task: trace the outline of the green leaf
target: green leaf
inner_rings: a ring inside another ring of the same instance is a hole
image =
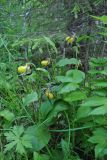
[[[79,64],[79,60],[78,60],[74,58],[68,59],[69,58],[65,58],[61,60],[56,64],[56,65],[60,67],[61,67],[72,64],[76,65]]]
[[[40,107],[40,114],[42,118],[46,118],[46,117],[48,114],[53,108],[53,103],[52,105],[49,101],[45,101],[44,103],[43,101]]]
[[[21,140],[19,140],[16,146],[16,152],[21,153],[19,154],[24,154],[25,153],[25,149],[23,145],[22,144]]]
[[[44,39],[51,45],[49,46],[53,46],[52,47],[56,53],[57,55],[58,52],[54,42],[48,37],[45,37],[44,35]]]
[[[66,72],[66,76],[56,76],[56,80],[59,82],[63,82],[61,83],[68,82],[76,83],[80,83],[85,79],[85,75],[84,72],[83,72],[79,70],[70,70]]]
[[[107,57],[101,58],[102,57],[98,58],[91,58],[89,63],[91,67],[96,67],[103,66],[107,65]]]
[[[76,90],[78,87],[79,89],[79,85],[74,83],[70,83],[66,84],[63,84],[63,85],[58,93],[61,94],[68,93],[68,92]]]
[[[101,71],[101,75],[102,74],[107,76],[107,69],[105,69]]]
[[[85,100],[81,105],[81,106],[90,107],[94,107],[104,105],[107,101],[106,97],[94,96],[92,97],[90,97]]]
[[[54,103],[54,110],[53,108],[52,113],[51,111],[49,116],[53,118],[54,117],[56,117],[59,112],[63,111],[68,109],[68,104],[65,102],[61,100],[57,101]]]
[[[107,130],[103,128],[98,128],[93,131],[93,136],[88,139],[88,141],[90,141],[92,143],[97,144],[101,143],[101,144],[105,143],[105,139],[107,139],[106,134],[107,136]]]
[[[31,140],[31,136],[29,135],[24,134],[22,138],[21,137],[21,142],[24,147],[28,148],[32,148]]]
[[[71,77],[72,81],[72,82],[76,83],[80,83],[85,79],[85,75],[84,72],[83,72],[79,70],[78,70],[74,69],[76,70],[71,70],[67,71],[66,75],[67,77]]]
[[[89,114],[91,111],[91,107],[82,106],[80,107],[79,108],[77,112],[77,119],[84,118],[88,116],[89,116]]]
[[[21,136],[24,132],[24,128],[21,124],[21,126],[15,126],[13,127],[13,131],[12,132],[17,136]]]
[[[0,111],[0,116],[4,118],[9,121],[12,121],[14,118],[15,117],[13,113],[6,109],[2,111]]]
[[[5,145],[5,151],[4,149],[5,152],[10,151],[15,147],[17,142],[16,141],[12,141],[12,142]]]
[[[4,135],[5,135],[8,142],[9,143],[5,145],[5,152],[10,151],[14,148],[15,150],[16,148],[16,153],[17,151],[20,155],[21,154],[25,153],[25,148],[32,148],[31,139],[31,135],[26,135],[24,134],[24,130],[23,126],[14,126],[12,130],[8,132],[5,133]]]
[[[34,125],[35,126],[28,127],[28,128],[25,133],[26,134],[31,135],[31,137],[32,147],[34,151],[39,151],[40,150],[47,145],[51,137],[48,131],[48,130],[44,125],[40,126]]]
[[[4,160],[4,155],[1,151],[0,154],[0,160]]]
[[[40,154],[36,152],[34,152],[33,156],[33,160],[49,160],[49,156],[44,154]]]
[[[86,98],[86,94],[84,92],[78,91],[74,91],[68,94],[64,95],[64,100],[68,102],[78,101],[82,100]]]
[[[44,74],[45,75],[49,78],[50,78],[49,72],[45,69],[43,68],[36,68],[36,70]]]
[[[98,128],[93,131],[93,136],[92,136],[87,140],[90,142],[94,144],[96,144],[95,149],[95,156],[98,157],[104,156],[104,152],[103,152],[107,147],[107,135],[106,137],[107,133],[107,130],[103,128]],[[105,152],[105,155],[107,155],[107,152]]]
[[[100,79],[95,81],[94,81],[93,85],[96,87],[100,87],[104,88],[107,87],[107,80],[105,79]]]
[[[73,81],[71,77],[63,76],[56,76],[56,80],[59,82],[65,83],[72,82],[73,82]]]
[[[96,108],[91,111],[89,115],[102,115],[107,114],[107,103],[106,105],[99,107]]]
[[[103,97],[107,96],[107,88],[98,88],[100,89],[93,90],[92,94],[93,92],[93,95],[98,96],[102,96]]]
[[[49,156],[44,154],[40,154],[36,152],[34,152],[33,156],[33,160],[49,160]]]
[[[59,115],[57,114],[68,109],[68,105],[65,101],[59,100],[55,102],[53,106],[53,109],[49,114],[47,118],[47,120],[46,124],[49,125],[50,125],[51,122],[55,122],[52,120],[57,117],[55,116]]]
[[[94,18],[101,21],[105,24],[107,24],[107,16],[105,15],[101,16],[91,16]]]
[[[38,101],[38,96],[37,92],[33,92],[30,94],[26,95],[23,99],[23,105],[26,106],[35,101]]]
[[[79,36],[76,42],[80,42],[84,40],[88,40],[92,38],[91,37],[86,35],[81,35],[83,36]]]
[[[7,132],[3,134],[5,135],[8,142],[10,141],[14,141],[16,139],[16,135],[12,132]]]
[[[101,154],[103,156],[102,152],[104,151],[104,147],[98,144],[98,145],[95,146],[95,156],[96,158],[101,157]]]
[[[61,141],[61,146],[64,156],[64,157],[68,158],[69,156],[70,151],[69,148],[68,142],[63,139]]]
[[[94,69],[90,69],[88,72],[89,74],[94,75],[101,74],[101,71]]]

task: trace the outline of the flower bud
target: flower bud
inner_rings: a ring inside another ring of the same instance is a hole
[[[45,94],[49,99],[53,99],[54,97],[54,95],[48,90],[46,90]]]

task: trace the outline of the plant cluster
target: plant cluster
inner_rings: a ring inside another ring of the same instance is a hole
[[[100,0],[72,1],[57,1],[56,3],[52,0],[45,1],[39,0],[19,1],[13,0],[11,1],[1,0],[0,9],[0,17],[2,21],[0,24],[1,35],[0,36],[0,116],[0,160],[82,160],[107,160],[107,143],[106,139],[107,129],[107,59],[106,54],[107,16],[93,16],[88,14],[95,12],[93,9],[102,4],[106,4],[106,1]],[[89,21],[89,19],[80,25],[77,21],[83,13],[87,13],[82,18],[81,22],[90,17],[92,23],[86,27],[86,25]],[[75,33],[75,25],[72,29],[72,33],[67,34],[71,29],[71,24],[73,21],[77,26]],[[91,27],[94,31],[89,31]],[[85,55],[83,60],[82,54]],[[35,16],[37,21],[35,23]],[[46,18],[44,13],[46,13]]]
[[[0,65],[2,70],[5,74],[2,77],[0,82],[1,94],[1,109],[0,113],[1,121],[1,129],[0,127],[1,135],[1,147],[0,158],[4,160],[5,159],[26,159],[41,160],[58,159],[70,160],[74,159],[79,160],[83,155],[88,157],[90,155],[97,158],[101,158],[106,156],[106,149],[107,145],[106,140],[106,134],[107,130],[106,127],[107,119],[106,121],[107,107],[107,91],[106,93],[107,85],[106,77],[107,75],[107,58],[91,58],[89,62],[90,68],[88,72],[89,73],[85,73],[78,68],[82,65],[80,61],[74,58],[65,58],[56,62],[51,59],[50,58],[50,62],[48,59],[41,61],[39,66],[29,63],[24,66],[20,66],[15,68],[15,64],[12,66],[2,63]],[[95,157],[91,152],[95,151]]]

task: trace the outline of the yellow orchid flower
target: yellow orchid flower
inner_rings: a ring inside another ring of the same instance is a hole
[[[42,62],[41,60],[41,65],[44,66],[48,66],[50,64],[50,60],[43,60]]]
[[[70,37],[69,35],[67,38],[66,36],[66,42],[70,44],[74,41],[75,37],[75,36]]]
[[[28,68],[29,70],[29,66],[27,64],[24,66],[19,66],[18,69],[18,73],[23,74],[24,72],[25,74]]]
[[[45,92],[45,94],[49,99],[53,99],[54,97],[54,95],[47,89]]]

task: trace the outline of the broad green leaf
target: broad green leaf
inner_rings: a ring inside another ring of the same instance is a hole
[[[77,112],[77,119],[84,118],[88,116],[89,116],[89,114],[91,111],[91,107],[82,106],[80,107],[79,108]]]
[[[49,125],[54,118],[56,118],[56,117],[58,114],[59,113],[68,109],[68,105],[65,101],[59,100],[55,102],[53,106],[53,109],[49,114],[47,118],[47,123],[45,124]]]
[[[107,123],[107,115],[106,117],[104,116],[98,116],[98,117],[94,119],[95,123],[100,125],[103,126],[101,125],[106,125]]]
[[[54,103],[54,110],[53,108],[52,113],[51,111],[49,116],[53,118],[54,117],[56,117],[59,112],[63,111],[68,109],[68,104],[65,102],[61,100],[57,101]]]
[[[89,115],[102,115],[107,114],[107,104],[96,108],[91,111]]]
[[[34,152],[33,156],[33,160],[49,160],[49,156],[44,154],[40,154],[36,152]]]
[[[79,70],[73,69],[75,70],[69,70],[66,72],[66,76],[56,76],[57,81],[62,82],[68,82],[77,83],[81,83],[85,78],[85,76],[84,72],[83,72]]]
[[[98,58],[91,58],[89,63],[91,67],[94,67],[107,65],[107,57],[101,58],[102,57]]]
[[[93,85],[96,87],[103,87],[101,88],[107,87],[107,80],[105,79],[100,79],[95,81],[94,81]]]
[[[23,99],[23,105],[26,106],[35,101],[38,101],[38,96],[37,92],[33,92],[30,94],[26,95]]]
[[[0,112],[0,116],[4,118],[9,121],[12,121],[14,118],[15,117],[13,113],[6,109],[5,109],[1,111]]]
[[[90,69],[88,72],[89,74],[94,75],[101,74],[101,71],[94,69]]]
[[[93,92],[93,95],[100,96],[104,97],[107,96],[107,88],[100,88],[102,89],[98,88],[100,89],[93,90],[92,94]]]
[[[102,69],[101,74],[102,74],[107,76],[107,69],[103,70]]]
[[[66,72],[66,76],[69,77],[71,77],[72,81],[72,82],[76,83],[80,83],[85,79],[85,75],[84,72],[83,72],[79,70],[73,69],[75,70],[70,70]]]
[[[93,131],[93,136],[92,136],[87,140],[90,142],[94,144],[96,144],[95,149],[95,155],[96,157],[100,157],[102,154],[104,156],[103,152],[105,148],[106,150],[107,146],[107,135],[106,137],[107,133],[107,130],[103,128],[97,128],[97,129]],[[104,153],[107,154],[107,152]]]
[[[79,101],[85,99],[86,99],[86,94],[84,92],[78,91],[74,91],[65,95],[64,96],[64,100],[68,102]]]
[[[46,118],[47,115],[53,108],[54,107],[53,104],[48,101],[44,101],[46,102],[42,102],[40,108],[40,115],[43,119]]]
[[[56,80],[59,82],[65,83],[72,82],[73,82],[72,78],[67,76],[56,76]]]
[[[63,85],[58,93],[61,94],[67,93],[75,90],[80,87],[78,86],[80,85],[73,83],[69,83],[67,84],[63,84]]]
[[[47,145],[51,137],[49,133],[47,128],[43,125],[39,126],[36,125],[32,126],[28,127],[28,128],[25,133],[26,134],[31,135],[31,137],[32,147],[34,151],[39,151],[40,150]]]
[[[81,106],[90,107],[94,107],[104,105],[107,101],[106,97],[94,96],[92,97],[90,97],[85,100],[81,105]]]
[[[68,59],[69,58],[65,58],[61,60],[56,64],[56,65],[60,67],[61,67],[72,64],[76,65],[79,64],[79,60],[78,60],[74,58]]]

